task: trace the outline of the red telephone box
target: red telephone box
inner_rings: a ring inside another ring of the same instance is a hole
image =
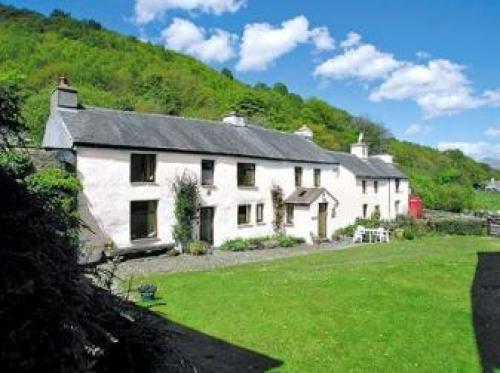
[[[423,216],[423,202],[421,198],[413,195],[409,197],[409,215],[417,219],[421,219]]]

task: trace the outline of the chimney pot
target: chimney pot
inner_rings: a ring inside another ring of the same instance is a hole
[[[59,79],[59,87],[69,87],[69,83],[68,79],[64,76],[61,76]]]

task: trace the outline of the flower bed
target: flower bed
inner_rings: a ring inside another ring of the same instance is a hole
[[[239,238],[227,241],[222,244],[219,248],[221,250],[238,252],[239,251],[245,251],[263,249],[269,249],[279,247],[291,247],[306,242],[301,238],[295,237],[283,234],[275,234],[277,235],[245,239],[243,238]]]

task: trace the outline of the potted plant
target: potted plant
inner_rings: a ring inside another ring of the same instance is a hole
[[[152,284],[143,284],[138,287],[138,291],[140,294],[142,300],[145,301],[149,301],[154,300],[156,291],[157,291],[157,286]]]

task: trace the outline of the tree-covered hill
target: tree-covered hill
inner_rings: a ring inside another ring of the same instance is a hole
[[[62,11],[54,11],[49,17],[30,11],[0,5],[0,84],[17,84],[24,97],[24,114],[33,144],[39,144],[49,110],[49,97],[57,78],[62,75],[69,77],[72,84],[79,89],[81,100],[84,104],[147,112],[154,112],[211,119],[219,119],[230,110],[236,110],[249,117],[251,122],[285,131],[292,131],[307,123],[314,132],[314,140],[328,149],[347,150],[362,129],[373,153],[389,149],[404,170],[409,174],[415,191],[423,195],[429,207],[457,208],[453,206],[441,206],[442,195],[453,195],[447,200],[472,199],[472,185],[500,174],[487,166],[478,163],[458,152],[439,152],[433,149],[395,140],[384,128],[365,119],[356,117],[317,98],[303,98],[289,91],[285,84],[277,83],[271,87],[261,83],[251,86],[234,79],[229,70],[217,71],[193,58],[107,30],[93,20],[76,20]],[[472,202],[460,201],[459,208],[472,207]]]

